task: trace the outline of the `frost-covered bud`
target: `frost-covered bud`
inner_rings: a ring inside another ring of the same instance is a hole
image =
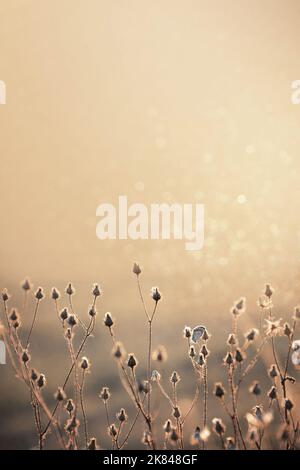
[[[110,312],[108,312],[105,314],[104,321],[104,325],[109,328],[111,328],[112,327],[114,323],[112,318]]]
[[[138,276],[142,272],[140,267],[138,263],[134,262],[133,269],[133,273],[137,275]]]

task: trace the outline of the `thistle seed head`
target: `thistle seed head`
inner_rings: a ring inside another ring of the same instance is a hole
[[[224,424],[221,419],[217,418],[214,418],[212,421],[213,425],[213,429],[216,434],[220,435],[220,436],[224,434],[226,430],[226,428]]]
[[[67,308],[65,308],[61,311],[60,316],[60,317],[63,322],[68,319],[69,314]]]
[[[44,374],[40,374],[38,379],[36,383],[39,388],[43,388],[46,384],[46,378]]]
[[[75,290],[71,283],[69,283],[66,289],[66,294],[70,296],[74,294],[75,292]]]
[[[245,355],[240,349],[236,349],[235,354],[235,359],[238,363],[242,363],[244,360],[245,359]]]
[[[57,401],[61,402],[67,399],[66,395],[64,391],[61,387],[58,387],[57,391],[54,396]]]
[[[250,342],[254,341],[256,337],[259,333],[260,332],[256,329],[254,328],[250,330],[245,334],[246,341]]]
[[[174,371],[171,376],[170,378],[170,382],[174,384],[174,385],[178,383],[181,379],[181,378],[177,372],[175,371]]]
[[[120,421],[122,423],[128,420],[128,417],[126,413],[124,408],[121,408],[119,412],[118,412],[116,416],[119,422]]]
[[[138,263],[134,262],[133,269],[133,273],[137,275],[138,277],[141,273],[142,272],[140,267]]]
[[[94,286],[92,292],[92,293],[95,298],[101,295],[101,291],[98,285],[99,284],[94,284]]]
[[[151,291],[152,292],[151,296],[152,294],[152,299],[157,303],[158,303],[160,299],[161,301],[161,295],[157,287],[153,287]]]
[[[53,288],[51,294],[52,299],[54,300],[58,300],[60,296],[60,295],[59,291],[55,288]]]
[[[80,368],[84,370],[85,371],[89,370],[90,368],[90,363],[88,359],[89,358],[83,357],[81,360],[80,364]]]
[[[66,406],[66,411],[71,415],[75,407],[74,403],[72,399],[68,399]]]
[[[168,419],[165,423],[163,427],[164,432],[167,434],[169,434],[170,433],[172,429],[172,425],[170,420]]]
[[[44,297],[43,289],[40,287],[39,287],[35,294],[36,299],[39,301],[43,299]]]
[[[260,385],[258,381],[254,381],[250,387],[249,388],[249,392],[254,395],[257,396],[259,396],[261,393],[261,389]]]
[[[2,292],[2,298],[4,302],[7,302],[8,301],[10,297],[6,289],[5,288]]]
[[[277,377],[278,375],[278,370],[276,365],[274,364],[273,363],[270,367],[269,371],[269,375],[271,379],[273,379]]]
[[[88,312],[89,316],[91,317],[95,317],[97,315],[97,311],[95,307],[93,306],[91,306]]]
[[[111,395],[108,387],[103,387],[101,391],[99,396],[103,401],[104,403],[108,401],[110,399]]]
[[[180,410],[178,406],[175,406],[173,410],[173,414],[174,418],[179,419],[181,415],[181,414]]]
[[[77,325],[77,323],[78,323],[76,318],[75,315],[71,314],[70,314],[67,319],[67,321],[68,325],[72,328],[71,329]]]
[[[208,357],[210,352],[209,351],[206,346],[207,345],[203,344],[200,351],[201,353],[202,355],[203,353],[204,358]]]
[[[23,350],[21,357],[23,363],[25,364],[29,362],[31,358],[30,355],[27,350]]]
[[[22,280],[21,286],[24,291],[29,291],[32,287],[30,280],[27,277],[23,282]]]
[[[285,399],[285,410],[290,411],[291,411],[294,406],[293,402],[289,399]]]
[[[135,354],[129,354],[128,360],[127,362],[127,366],[132,369],[134,369],[137,365],[137,360],[134,355]]]
[[[222,383],[220,382],[216,383],[215,382],[214,391],[214,395],[219,398],[221,398],[226,394],[225,389]]]
[[[112,327],[114,323],[112,318],[110,312],[108,312],[105,314],[104,321],[104,325],[109,328],[111,328]]]
[[[121,342],[116,342],[113,349],[112,353],[115,358],[117,359],[121,359],[125,357],[125,351]]]
[[[266,284],[264,293],[266,297],[268,297],[270,299],[274,292],[274,291],[273,287],[269,284]]]
[[[94,438],[91,438],[88,442],[87,446],[87,450],[94,451],[99,449],[99,446],[98,446],[96,438],[92,437]]]
[[[277,394],[277,390],[275,386],[272,386],[270,390],[268,392],[268,396],[270,399],[271,400],[277,399],[278,395]]]
[[[192,334],[192,330],[189,326],[185,326],[183,333],[184,338],[191,338]]]
[[[166,361],[168,356],[167,353],[167,352],[164,346],[159,346],[153,353],[152,357],[154,361],[163,362],[165,362]]]
[[[233,364],[234,361],[233,360],[232,354],[229,352],[228,352],[224,359],[224,363],[227,365],[229,365],[229,366]]]
[[[161,376],[159,372],[157,370],[153,370],[151,377],[151,381],[155,382],[159,382],[161,380]]]

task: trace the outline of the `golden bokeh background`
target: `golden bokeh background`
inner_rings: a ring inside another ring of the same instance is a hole
[[[142,353],[144,342],[135,332],[144,330],[144,321],[131,268],[135,259],[142,264],[145,291],[157,284],[164,294],[155,341],[166,344],[171,356],[178,357],[173,335],[180,337],[183,325],[205,323],[213,334],[216,348],[230,330],[229,307],[240,295],[246,296],[248,307],[244,325],[256,324],[258,316],[256,302],[266,281],[276,288],[275,304],[278,316],[286,317],[300,300],[299,150],[300,146],[300,106],[291,105],[291,83],[300,76],[300,4],[298,0],[186,0],[105,0],[2,0],[0,6],[0,79],[6,82],[8,103],[0,108],[0,141],[1,285],[15,295],[13,302],[21,309],[22,298],[17,295],[20,280],[29,275],[36,287],[42,284],[48,295],[53,284],[62,291],[70,280],[77,287],[76,306],[85,316],[89,302],[88,293],[93,282],[99,282],[104,292],[100,313],[110,310],[119,320],[122,336],[138,344],[126,347]],[[183,241],[101,241],[96,238],[96,207],[103,202],[117,203],[118,195],[127,195],[130,202],[205,203],[205,246],[200,252],[186,253]],[[39,320],[46,337],[52,341],[57,333],[57,323],[49,299],[44,302]],[[92,346],[101,363],[94,389],[101,386],[108,373],[102,349],[110,350],[99,324],[100,341]],[[43,356],[60,358],[64,340],[54,350],[36,337],[35,351]],[[8,370],[2,367],[0,388],[4,397],[9,387],[17,387],[15,395],[21,400],[21,387],[10,382]],[[9,428],[7,442],[13,447],[14,423],[10,416],[5,422]],[[2,397],[0,406],[6,407]]]

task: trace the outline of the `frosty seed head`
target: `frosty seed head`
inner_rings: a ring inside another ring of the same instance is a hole
[[[34,369],[31,369],[31,374],[30,376],[31,380],[35,382],[37,380],[39,376],[38,372]]]
[[[98,284],[94,284],[94,286],[92,292],[92,293],[95,298],[101,295],[101,292],[99,287]]]
[[[12,321],[10,322],[14,322],[18,320],[19,316],[16,310],[17,309],[12,309],[11,313],[9,317],[9,319]]]
[[[39,301],[43,299],[44,297],[43,289],[41,287],[39,288],[38,289],[35,294],[36,299]]]
[[[208,332],[206,328],[205,329],[202,336],[203,341],[208,341],[211,336]]]
[[[61,388],[63,387],[58,387],[57,391],[54,396],[57,401],[61,402],[65,400],[67,399],[65,398],[67,398],[65,393],[63,389]]]
[[[63,322],[68,319],[69,314],[67,308],[65,308],[61,311],[60,316],[60,317]]]
[[[274,379],[275,378],[278,376],[278,370],[276,365],[274,364],[273,364],[270,366],[269,373],[270,378]]]
[[[197,361],[200,366],[203,367],[201,366],[205,365],[205,358],[202,353],[201,353],[198,358],[198,361]]]
[[[36,383],[39,388],[43,388],[46,384],[46,378],[44,374],[40,374],[38,379]]]
[[[133,269],[133,273],[137,275],[138,277],[141,273],[142,272],[140,267],[138,263],[134,262]]]
[[[97,313],[97,311],[95,307],[93,306],[91,306],[88,312],[89,316],[91,317],[95,317]]]
[[[157,304],[161,298],[161,295],[157,287],[153,287],[151,291],[152,292],[151,296],[152,294],[152,298]]]
[[[254,340],[259,333],[259,331],[258,330],[253,328],[254,329],[249,330],[245,335],[245,337],[248,342],[250,342],[254,341]]]
[[[227,437],[226,440],[226,449],[229,450],[235,450],[237,449],[235,441],[233,437]]]
[[[104,321],[104,325],[109,328],[111,328],[112,327],[114,323],[112,318],[110,312],[108,312],[105,314]]]
[[[112,355],[117,359],[121,359],[125,357],[125,351],[121,342],[116,342],[113,348]]]
[[[192,334],[192,330],[189,326],[185,326],[183,333],[184,338],[188,338],[187,339],[191,338]]]
[[[169,434],[171,432],[172,428],[171,421],[168,419],[165,423],[163,427],[164,432],[167,434]]]
[[[118,420],[121,423],[125,423],[123,422],[127,421],[128,417],[126,413],[124,408],[121,408],[119,412],[118,412],[116,416]]]
[[[98,446],[96,438],[92,437],[88,442],[87,446],[87,450],[94,451],[99,449],[99,446]]]
[[[72,399],[68,399],[66,406],[66,410],[71,416],[71,414],[73,411],[75,407],[74,403]]]
[[[103,387],[101,391],[99,396],[103,401],[104,403],[108,401],[110,399],[111,395],[108,387]]]
[[[181,378],[177,372],[175,371],[174,371],[171,376],[170,378],[170,382],[174,385],[176,385],[181,379]]]
[[[10,296],[9,295],[6,289],[5,288],[2,292],[2,298],[4,302],[7,302],[8,301]]]
[[[290,411],[291,411],[294,406],[293,402],[289,399],[285,399],[285,410]]]
[[[257,396],[259,396],[261,393],[261,389],[260,385],[258,381],[254,381],[250,387],[249,388],[249,392],[254,395]]]
[[[195,347],[192,345],[189,350],[189,355],[192,359],[196,356]]]
[[[220,382],[216,383],[215,382],[214,391],[214,395],[219,398],[221,399],[225,394],[225,390],[223,384]]]
[[[80,368],[84,370],[85,371],[89,370],[90,368],[90,363],[88,359],[89,358],[83,357],[81,360],[80,364]]]
[[[76,326],[78,322],[75,316],[76,315],[70,314],[67,319],[67,321],[68,325],[72,328]]]
[[[127,362],[127,366],[132,369],[134,369],[137,365],[137,360],[134,355],[135,354],[129,354],[128,360]]]
[[[235,354],[235,359],[238,363],[242,363],[244,360],[245,359],[245,355],[240,349],[236,349]]]
[[[203,353],[204,358],[208,357],[209,355],[209,351],[206,346],[207,345],[203,344],[200,351],[201,353],[202,355]]]
[[[66,294],[70,296],[74,294],[75,292],[75,290],[71,283],[69,283],[66,289]]]
[[[233,360],[232,354],[229,352],[228,352],[224,359],[224,363],[227,365],[229,365],[229,366],[233,364],[234,361]]]
[[[160,373],[156,370],[153,370],[151,377],[151,381],[155,382],[159,382],[161,378],[161,377]]]
[[[216,434],[220,435],[220,436],[224,434],[226,430],[226,428],[224,424],[221,419],[217,418],[214,418],[212,421],[213,425],[213,429]]]
[[[143,393],[148,394],[150,392],[151,388],[151,384],[146,380],[144,381],[139,382],[138,387],[140,393]]]
[[[21,357],[23,363],[26,364],[30,361],[30,355],[27,350],[23,350]]]
[[[173,426],[170,434],[170,439],[173,444],[176,444],[179,438],[176,430]]]
[[[180,410],[178,406],[175,406],[173,409],[173,414],[174,418],[179,419],[181,415],[181,414]]]
[[[115,438],[117,436],[118,432],[116,427],[114,423],[110,425],[108,429],[108,434],[113,438]]]
[[[269,284],[266,284],[264,293],[266,297],[268,297],[270,299],[274,292],[274,291],[273,287]]]
[[[23,282],[22,280],[21,286],[24,291],[29,291],[32,287],[30,280],[27,277],[26,280],[25,278]]]
[[[228,338],[227,343],[230,346],[235,345],[237,342],[235,334],[230,334]]]
[[[167,359],[167,352],[164,346],[160,346],[154,351],[152,356],[153,360],[160,362],[165,362]]]
[[[284,324],[284,328],[283,331],[284,335],[288,337],[289,338],[291,337],[292,333],[292,331],[289,324],[287,322]]]
[[[55,288],[53,288],[51,294],[52,299],[54,300],[58,300],[60,296],[60,295],[59,291]]]
[[[268,396],[270,399],[271,400],[277,399],[278,395],[277,394],[277,390],[275,386],[272,386],[270,390],[268,392]]]

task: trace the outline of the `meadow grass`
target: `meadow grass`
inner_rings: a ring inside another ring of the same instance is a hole
[[[295,337],[297,324],[300,320],[300,308],[296,306],[290,325],[276,318],[272,299],[274,290],[270,284],[266,284],[263,294],[258,301],[259,325],[242,334],[239,327],[239,320],[246,310],[246,299],[242,297],[234,303],[228,315],[231,325],[231,332],[228,338],[224,338],[224,360],[217,366],[226,371],[226,381],[211,383],[209,377],[213,354],[210,350],[210,333],[204,325],[184,326],[183,333],[174,331],[179,340],[186,341],[186,360],[192,368],[194,379],[194,393],[184,411],[181,406],[182,397],[178,386],[182,380],[178,372],[174,369],[167,381],[159,367],[153,368],[153,364],[163,364],[168,358],[163,345],[153,351],[153,326],[156,321],[159,325],[159,305],[164,301],[158,287],[151,288],[151,305],[145,300],[141,282],[142,269],[134,262],[133,274],[136,278],[137,292],[147,327],[145,342],[147,360],[143,370],[144,377],[137,373],[140,367],[138,360],[133,352],[127,354],[121,341],[114,316],[108,312],[104,315],[103,326],[111,339],[112,355],[121,384],[134,406],[135,412],[129,417],[123,403],[114,403],[114,395],[108,384],[100,390],[96,400],[101,400],[104,408],[105,421],[100,423],[101,429],[106,428],[110,441],[110,449],[121,450],[128,446],[137,430],[146,449],[183,449],[196,448],[204,450],[216,447],[223,450],[270,449],[294,450],[299,448],[299,412],[289,393],[297,380],[290,373],[291,368],[300,368],[300,342]],[[27,278],[22,284],[24,295],[23,312],[19,313],[16,308],[10,306],[11,298],[6,289],[2,291],[3,309],[3,320],[0,324],[0,336],[4,340],[11,365],[17,378],[23,382],[32,408],[39,450],[46,449],[50,432],[56,436],[56,448],[71,450],[83,449],[96,450],[103,448],[100,437],[90,436],[86,406],[85,390],[87,374],[91,373],[91,362],[84,354],[85,346],[94,332],[98,314],[97,309],[102,293],[97,284],[93,285],[87,319],[82,319],[74,309],[72,300],[75,290],[70,282],[67,286],[63,297],[55,287],[51,292],[54,311],[57,316],[60,332],[64,336],[70,363],[63,382],[55,385],[55,405],[51,408],[45,398],[45,388],[49,387],[45,375],[35,369],[31,348],[33,335],[36,331],[40,304],[45,296],[43,289],[39,288],[34,292],[30,282]],[[245,384],[247,377],[261,361],[262,354],[269,347],[273,361],[263,367],[270,382],[270,389],[263,393],[259,380],[254,380],[250,387]],[[22,319],[28,307],[28,295],[33,295],[35,300],[31,323],[27,328],[22,328]],[[245,414],[239,411],[241,397],[251,394],[255,399],[255,407],[249,406]],[[155,399],[158,395],[167,404],[169,417],[164,423]],[[221,410],[209,421],[208,407],[213,395],[215,401],[214,410]],[[198,424],[193,432],[187,432],[187,422],[192,416]],[[278,336],[285,340],[285,354],[278,352]],[[120,410],[115,414],[111,413],[112,405]]]

